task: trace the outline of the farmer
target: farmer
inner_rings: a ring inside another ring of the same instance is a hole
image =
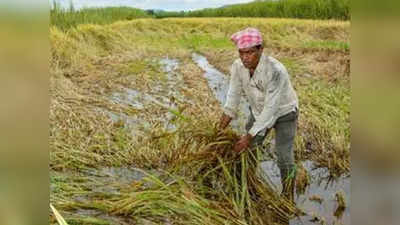
[[[275,141],[276,145],[276,152],[281,176],[282,188],[282,195],[292,201],[294,200],[294,180],[296,172],[294,161],[294,152],[293,148],[298,116],[298,98],[291,84],[289,75],[284,65],[274,58],[263,53],[263,42],[261,34],[256,28],[248,28],[232,35],[231,39],[238,48],[240,59],[235,60],[230,71],[231,75],[229,88],[223,114],[220,121],[220,129],[224,129],[229,125],[230,121],[237,116],[236,112],[239,104],[242,91],[250,104],[250,114],[246,126],[247,134],[241,137],[234,147],[234,151],[240,153],[249,148],[255,148],[262,145],[264,140],[273,127],[276,133]]]

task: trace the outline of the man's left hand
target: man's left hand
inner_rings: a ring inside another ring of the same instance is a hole
[[[244,150],[249,147],[252,139],[252,136],[249,134],[242,136],[236,144],[235,143],[234,150],[235,152],[240,153]]]

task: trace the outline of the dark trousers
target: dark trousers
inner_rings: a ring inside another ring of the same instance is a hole
[[[278,118],[273,127],[275,130],[275,140],[277,160],[278,166],[280,170],[282,178],[286,178],[290,173],[291,175],[295,167],[294,158],[294,143],[297,126],[298,110],[296,110]],[[266,137],[270,131],[269,128],[264,134],[260,135],[257,134],[253,139],[251,145],[252,149],[262,145]],[[255,119],[251,109],[250,110],[250,116],[246,125],[246,130],[249,131],[253,125],[255,121]]]

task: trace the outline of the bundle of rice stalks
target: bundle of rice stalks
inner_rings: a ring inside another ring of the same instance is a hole
[[[283,222],[296,215],[302,213],[292,203],[283,197],[279,196],[268,182],[262,179],[257,171],[258,159],[255,150],[246,152],[239,155],[233,152],[233,144],[240,138],[231,131],[221,131],[207,121],[198,121],[197,122],[189,121],[186,126],[179,133],[187,137],[181,144],[176,153],[176,158],[170,162],[165,176],[158,177],[150,175],[147,179],[148,187],[137,190],[133,190],[112,203],[114,209],[114,213],[128,215],[134,218],[151,218],[156,221],[168,221],[175,224],[270,224]],[[197,148],[187,147],[196,143]]]

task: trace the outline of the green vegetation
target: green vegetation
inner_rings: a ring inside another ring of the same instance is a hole
[[[306,42],[304,43],[304,47],[308,48],[312,48],[333,49],[348,51],[350,50],[350,47],[348,43],[344,42],[340,42],[329,40],[325,40],[323,41],[312,41]]]
[[[281,0],[279,1],[259,1],[243,4],[227,5],[229,6],[212,9],[207,9],[185,12],[162,12],[157,15],[157,17],[264,17],[287,18],[321,19],[325,19],[350,20],[350,0]]]
[[[349,50],[330,43],[344,43],[349,46],[349,22],[284,19],[238,18],[168,18],[162,19],[137,19],[130,21],[121,21],[106,25],[82,24],[67,30],[54,23],[50,29],[51,57],[50,66],[50,178],[51,192],[50,201],[69,224],[199,224],[203,225],[234,224],[247,225],[278,224],[286,217],[302,214],[294,205],[279,196],[268,182],[264,182],[255,170],[261,152],[249,152],[239,156],[232,154],[232,145],[238,137],[232,130],[217,131],[216,124],[222,112],[203,75],[203,71],[191,60],[191,53],[195,51],[206,56],[210,63],[227,75],[232,62],[237,56],[237,51],[229,41],[229,35],[248,26],[257,27],[264,34],[266,45],[265,52],[283,62],[287,67],[300,100],[301,111],[296,146],[296,161],[311,160],[319,167],[327,168],[332,177],[349,174],[350,166],[349,160],[350,150],[349,111],[350,99]],[[159,62],[166,58],[179,60],[179,67],[171,80]],[[111,170],[135,167],[146,175],[133,180]],[[170,124],[176,128],[170,131],[164,124],[167,117],[171,117]],[[142,101],[142,107],[135,107],[130,104],[136,101]],[[128,93],[127,103],[118,95]],[[51,214],[50,223],[55,224],[57,219]],[[138,99],[134,99],[135,93],[144,93]],[[174,103],[176,107],[172,107],[165,103]],[[146,99],[147,94],[154,98]]]
[[[72,3],[68,9],[62,9],[59,4],[56,0],[54,0],[50,12],[50,25],[59,27],[60,29],[65,30],[70,28],[75,27],[80,24],[109,24],[117,21],[124,20],[130,20],[138,18],[145,18],[152,17],[143,10],[127,7],[118,7],[96,8],[86,8],[78,10],[75,10]]]
[[[85,8],[76,11],[72,3],[68,9],[62,9],[56,0],[54,0],[50,12],[50,24],[64,30],[74,27],[80,24],[100,24],[102,25],[124,20],[131,20],[139,18],[156,18],[179,17],[258,17],[281,18],[323,19],[350,20],[350,0],[292,0],[270,1],[259,1],[243,4],[237,4],[219,8],[188,11],[175,12],[144,10],[128,7]]]
[[[223,48],[229,48],[233,45],[232,44],[228,39],[224,38],[216,38],[211,35],[207,35],[201,34],[203,35],[193,35],[185,37],[182,37],[179,41],[180,44],[188,48],[192,48],[195,52],[203,47],[216,48],[216,49]]]

